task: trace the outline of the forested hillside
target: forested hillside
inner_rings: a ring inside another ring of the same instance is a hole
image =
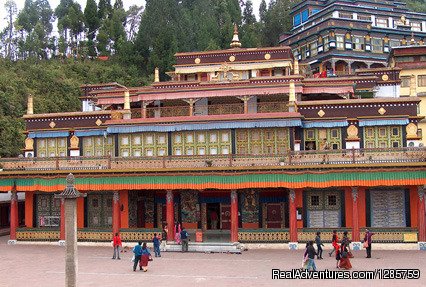
[[[34,96],[35,112],[40,113],[71,111],[79,110],[79,85],[86,83],[116,82],[131,86],[143,85],[151,82],[154,68],[159,66],[162,80],[166,78],[165,72],[172,70],[175,52],[198,51],[229,48],[234,22],[239,26],[241,41],[244,47],[272,46],[277,44],[280,34],[291,29],[291,19],[289,15],[291,6],[301,0],[262,0],[259,11],[259,20],[254,15],[252,0],[147,0],[145,6],[132,6],[126,11],[121,0],[117,0],[113,3],[109,0],[88,0],[85,8],[73,0],[61,0],[58,7],[51,7],[48,0],[25,0],[25,7],[19,12],[13,0],[7,0],[3,8],[7,11],[4,30],[0,32],[0,157],[17,156],[23,145],[23,122],[21,118],[26,109],[26,99],[29,93]],[[408,1],[408,6],[417,11],[426,12],[426,4],[424,0]],[[98,56],[107,56],[109,61],[99,61]]]

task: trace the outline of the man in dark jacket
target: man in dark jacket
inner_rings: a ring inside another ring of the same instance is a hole
[[[138,263],[141,259],[142,251],[142,246],[141,248],[142,243],[140,240],[137,245],[133,248],[133,252],[135,255],[134,263],[133,267],[133,271],[136,271],[136,266],[137,268]]]
[[[317,254],[313,245],[313,241],[309,241],[307,249],[307,253],[308,259],[309,261],[306,269],[309,270],[310,270],[311,266],[313,271],[316,271],[316,266],[314,260],[316,254],[317,256]]]
[[[318,256],[317,254],[317,259],[323,259],[322,257],[322,253],[323,251],[322,246],[324,246],[324,244],[323,244],[320,236],[320,232],[317,232],[316,235],[315,241],[317,246],[317,250]]]
[[[182,252],[187,252],[188,250],[188,239],[189,241],[187,230],[186,232],[185,228],[182,228],[182,230],[180,234],[182,243]]]

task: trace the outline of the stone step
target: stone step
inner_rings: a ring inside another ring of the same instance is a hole
[[[240,243],[213,243],[215,242],[207,243],[189,242],[188,247],[188,252],[214,253],[234,253],[241,254],[242,251]],[[166,243],[164,247],[163,246],[163,251],[170,252],[182,252],[182,245],[174,243]]]

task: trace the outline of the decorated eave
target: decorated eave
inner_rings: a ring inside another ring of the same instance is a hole
[[[420,99],[416,97],[410,97],[406,98],[384,98],[362,99],[339,100],[317,101],[297,102],[298,110],[307,120],[326,120],[329,118],[364,119],[370,119],[377,120],[376,125],[391,125],[395,124],[400,125],[405,125],[411,122],[416,122],[424,117],[417,117],[417,109]]]
[[[203,52],[197,52],[175,53],[176,63],[175,67],[184,66],[195,66],[210,64],[236,63],[241,62],[260,62],[282,60],[292,60],[293,58],[290,47],[286,46],[279,47],[253,48],[237,48],[222,50],[218,50]]]
[[[112,111],[108,110],[99,110],[101,111],[79,112],[68,112],[60,113],[40,114],[24,115],[23,117],[26,123],[26,130],[49,130],[51,131],[64,129],[68,130],[73,127],[99,128],[101,124],[110,119]]]

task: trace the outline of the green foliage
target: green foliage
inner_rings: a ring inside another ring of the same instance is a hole
[[[130,65],[125,66],[114,61],[103,62],[99,61],[76,61],[72,59],[66,60],[55,59],[46,61],[38,61],[32,60],[13,62],[0,58],[0,157],[18,156],[24,142],[22,133],[25,129],[21,118],[26,112],[27,95],[31,93],[34,97],[34,113],[45,113],[79,111],[81,104],[79,99],[80,93],[79,86],[85,83],[89,84],[111,82],[118,82],[130,86],[142,86],[146,80],[141,75],[137,67]]]
[[[426,1],[424,0],[407,0],[406,3],[408,8],[413,11],[416,12],[422,13],[426,13]]]

